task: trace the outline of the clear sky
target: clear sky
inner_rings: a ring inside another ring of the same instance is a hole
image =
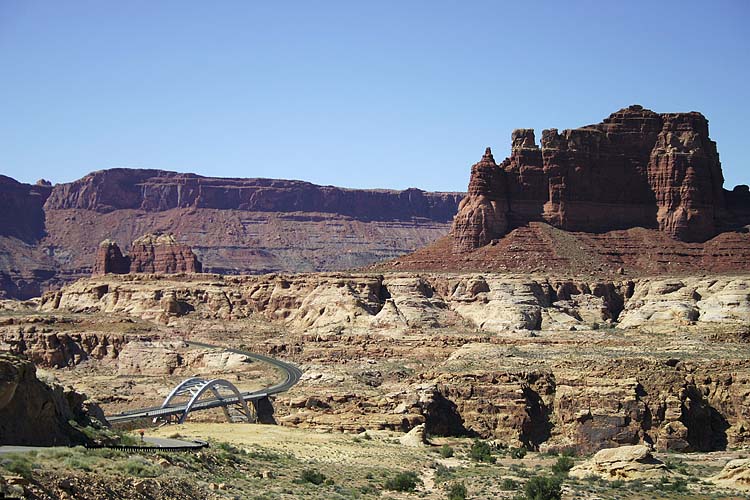
[[[712,139],[717,141],[728,187],[750,182],[750,1],[435,1],[268,1],[153,1],[0,0],[0,173],[31,183],[42,177],[55,182],[68,182],[94,170],[115,167],[159,168],[214,176],[291,178],[349,187],[420,188],[430,190],[466,190],[470,165],[480,158],[485,146],[491,145],[498,161],[509,154],[511,129],[525,127],[563,129],[597,122],[615,110],[636,103],[659,112],[700,110],[708,117]]]

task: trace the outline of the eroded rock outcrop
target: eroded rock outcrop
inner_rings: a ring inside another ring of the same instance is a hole
[[[50,386],[37,379],[34,365],[30,362],[8,354],[0,354],[0,445],[58,446],[84,444],[92,442],[81,430],[71,425],[71,421],[80,426],[92,425],[91,415],[95,414],[103,417],[101,410],[93,403],[86,400],[85,396],[70,390],[65,390],[59,386]]]
[[[699,278],[649,278],[612,281],[517,277],[488,273],[457,275],[302,274],[293,276],[273,275],[239,277],[146,275],[93,277],[43,295],[39,306],[42,311],[70,310],[76,312],[93,311],[127,314],[161,322],[193,313],[202,318],[225,319],[258,316],[291,328],[323,331],[362,327],[387,328],[396,331],[415,328],[439,328],[459,325],[497,334],[519,331],[609,327],[662,329],[695,324],[739,326],[750,323],[750,282],[746,276],[722,276]]]
[[[556,129],[544,130],[539,148],[532,130],[520,129],[513,132],[511,156],[497,166],[488,149],[481,161],[473,166],[468,196],[463,200],[451,231],[455,252],[466,252],[477,249],[504,235],[510,230],[534,222],[545,222],[566,231],[601,232],[638,227],[657,229],[678,240],[690,242],[706,241],[725,229],[749,224],[747,201],[743,188],[730,192],[723,189],[723,178],[716,145],[709,137],[707,119],[698,112],[657,114],[640,106],[630,106],[611,115],[601,123],[559,133]]]

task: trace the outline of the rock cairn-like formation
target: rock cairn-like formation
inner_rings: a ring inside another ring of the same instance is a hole
[[[202,273],[202,264],[189,246],[178,243],[172,235],[163,235],[147,234],[133,241],[128,257],[124,256],[116,243],[110,240],[105,240],[99,245],[92,275],[140,273],[172,274],[177,273]]]
[[[739,186],[732,191],[723,190],[723,178],[716,145],[708,136],[708,119],[698,112],[659,114],[635,105],[612,114],[601,123],[558,133],[557,129],[543,130],[540,149],[530,128],[513,131],[511,155],[500,164],[496,164],[489,147],[479,162],[473,166],[468,195],[462,202],[452,228],[455,252],[466,252],[479,248],[530,222],[545,222],[560,229],[595,233],[637,227],[657,229],[678,240],[689,242],[704,242],[720,232],[750,223],[750,195],[746,186]]]

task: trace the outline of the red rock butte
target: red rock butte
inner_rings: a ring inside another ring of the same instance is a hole
[[[511,156],[497,165],[489,147],[480,161],[473,166],[467,197],[462,201],[452,229],[456,251],[474,250],[530,222],[545,222],[559,229],[596,233],[638,227],[661,230],[678,241],[703,242],[727,230],[750,223],[750,195],[746,185],[729,192],[723,189],[723,177],[716,145],[709,137],[707,119],[698,112],[659,114],[636,105],[613,113],[601,123],[559,133],[556,129],[543,130],[540,148],[536,143],[533,129],[518,129],[512,132]]]
[[[533,129],[517,129],[512,132],[511,155],[498,165],[488,147],[480,161],[472,166],[468,195],[462,200],[449,237],[394,263],[401,269],[518,270],[558,268],[564,270],[592,270],[625,264],[647,272],[663,271],[672,272],[684,269],[738,270],[750,267],[750,241],[746,227],[750,222],[750,192],[745,184],[730,191],[723,189],[723,176],[716,143],[709,138],[708,121],[700,112],[658,114],[635,104],[612,114],[601,123],[559,132],[555,129],[543,130],[541,146],[537,146]],[[652,266],[650,262],[635,262],[642,256],[656,259]]]
[[[177,242],[173,235],[163,234],[146,234],[132,242],[130,254],[125,257],[116,243],[110,240],[105,240],[100,243],[93,268],[92,275],[142,273],[171,274],[184,272],[187,273],[202,273],[202,264],[189,246]]]

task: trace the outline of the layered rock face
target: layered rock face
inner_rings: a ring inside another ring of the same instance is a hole
[[[98,250],[92,275],[142,273],[170,274],[179,273],[202,273],[202,264],[189,246],[178,243],[173,235],[161,235],[147,234],[135,240],[131,246],[130,254],[124,257],[118,245],[110,240],[106,240],[101,243]]]
[[[472,433],[512,444],[553,451],[572,448],[586,453],[611,446],[651,443],[659,450],[714,450],[750,443],[750,362],[747,357],[750,319],[750,280],[747,275],[603,280],[476,274],[338,274],[242,276],[206,275],[111,275],[83,280],[41,298],[41,317],[66,315],[134,316],[164,325],[164,337],[195,332],[217,342],[232,338],[258,352],[285,358],[303,367],[305,374],[298,389],[309,393],[281,397],[277,407],[280,422],[291,425],[355,431],[380,428],[407,430],[424,422],[428,434]],[[24,324],[16,314],[0,332],[0,341],[46,366],[73,366],[87,359],[116,358],[119,373],[157,373],[158,369],[179,370],[175,349],[160,349],[151,336],[149,347],[124,344],[119,336],[54,331],[43,332],[41,324]],[[159,366],[149,362],[149,353],[164,360]],[[82,321],[80,329],[90,329],[90,321]],[[233,336],[222,328],[237,328]]]
[[[510,230],[535,222],[545,222],[562,230],[598,233],[636,227],[656,229],[677,240],[688,242],[703,242],[723,231],[750,223],[747,191],[743,186],[731,192],[722,189],[723,179],[716,145],[709,137],[707,119],[698,112],[657,114],[640,106],[632,106],[612,114],[601,123],[559,133],[556,129],[544,130],[540,147],[536,145],[533,130],[520,129],[513,132],[511,156],[497,166],[488,153],[473,167],[468,196],[462,204],[451,231],[455,251],[460,253],[475,250],[506,234]]]
[[[304,181],[264,179],[210,178],[196,175],[154,170],[124,169],[111,169],[93,173],[73,183],[56,186],[47,201],[46,210],[81,209],[105,213],[117,210],[143,210],[149,212],[162,212],[177,208],[201,208],[223,210],[240,210],[250,212],[308,212],[333,213],[366,220],[408,220],[414,217],[450,222],[461,195],[457,193],[426,193],[415,188],[403,191],[346,189],[330,186],[318,186]]]
[[[140,234],[173,232],[199,256],[207,271],[231,274],[253,274],[267,272],[329,271],[354,268],[408,253],[447,234],[462,193],[427,193],[414,188],[403,191],[345,189],[329,186],[319,186],[305,182],[267,179],[222,179],[154,170],[114,169],[96,172],[70,184],[29,186],[4,178],[0,179],[0,208],[14,216],[0,220],[0,296],[25,299],[83,276],[105,272],[102,268],[92,269],[92,261],[104,262],[105,253],[115,250],[98,248],[98,242],[108,239],[118,241],[125,251]],[[135,253],[150,251],[146,246]]]
[[[85,401],[85,396],[72,391],[67,391],[58,386],[49,386],[38,379],[33,363],[8,354],[0,354],[0,444],[7,445],[58,446],[72,445],[89,443],[90,439],[82,432],[71,425],[71,420],[84,427],[92,423],[89,413],[102,414],[98,407]]]

